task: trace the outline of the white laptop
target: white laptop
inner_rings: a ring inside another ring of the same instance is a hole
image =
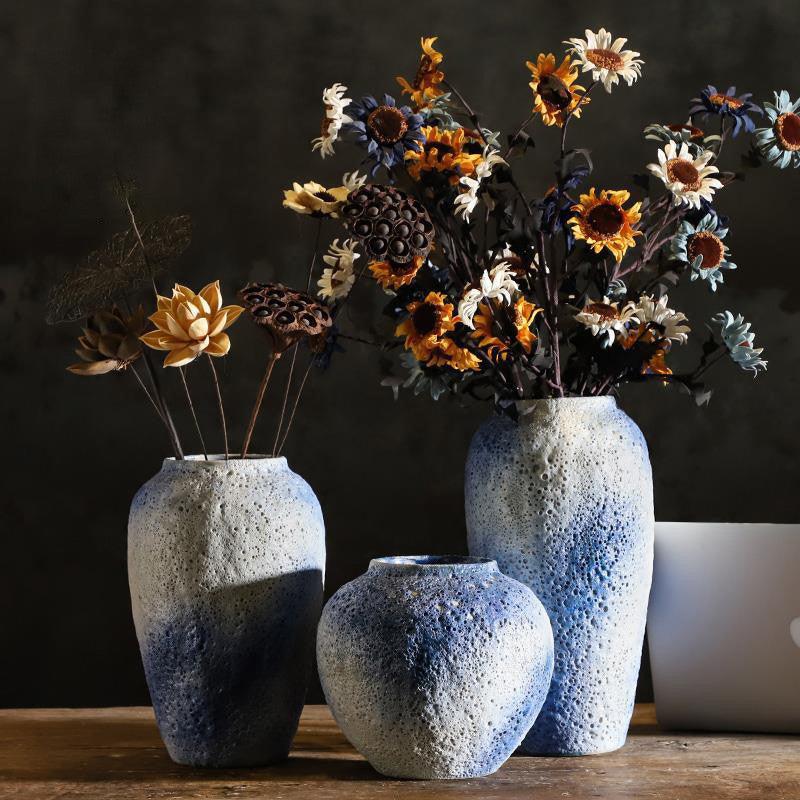
[[[656,522],[654,575],[648,617],[648,638],[658,722],[664,728],[800,733],[800,525],[745,524]]]

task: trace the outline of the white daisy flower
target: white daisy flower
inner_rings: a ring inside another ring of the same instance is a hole
[[[351,98],[344,97],[347,87],[336,82],[334,85],[323,90],[322,97],[325,108],[325,115],[323,119],[320,137],[312,140],[312,152],[319,150],[322,158],[334,153],[333,143],[338,139],[340,129],[344,124],[352,121],[350,117],[344,113],[344,109],[351,103]]]
[[[594,336],[601,338],[601,347],[608,347],[614,343],[617,334],[624,336],[627,332],[627,324],[638,324],[635,305],[630,301],[620,308],[619,302],[613,302],[606,296],[600,301],[596,302],[589,300],[581,311],[575,315],[575,319],[589,329]]]
[[[350,192],[362,187],[366,182],[366,177],[359,174],[357,170],[349,173],[344,173],[342,180],[342,185]]]
[[[327,254],[323,256],[323,261],[330,266],[324,269],[317,284],[319,288],[317,295],[329,302],[335,302],[347,296],[351,290],[356,280],[354,268],[355,260],[361,256],[355,252],[357,245],[353,240],[348,239],[340,246],[339,239],[335,239],[329,247]]]
[[[510,305],[511,299],[511,294],[520,288],[514,279],[511,267],[507,262],[500,262],[489,271],[484,270],[479,282],[479,287],[467,289],[459,303],[458,310],[462,323],[470,328],[474,328],[473,319],[480,303],[487,299],[498,299]]]
[[[768,362],[760,357],[764,348],[755,348],[754,343],[755,334],[750,330],[751,324],[745,322],[741,314],[733,315],[729,310],[717,314],[712,318],[711,322],[720,326],[720,334],[732,360],[743,369],[747,371],[752,371],[755,378],[759,370],[766,370]]]
[[[490,176],[494,168],[500,164],[507,165],[506,161],[500,156],[498,151],[487,146],[483,152],[482,161],[475,166],[474,177],[465,176],[460,179],[460,184],[466,188],[454,200],[456,214],[468,219],[478,203],[480,185],[482,181]]]
[[[651,324],[659,327],[661,337],[681,344],[685,344],[692,329],[683,323],[688,321],[687,317],[681,312],[670,309],[667,305],[669,296],[665,295],[658,300],[648,295],[642,295],[639,299],[639,303],[635,310],[638,319],[641,324]]]
[[[630,86],[641,74],[641,67],[644,62],[638,58],[639,52],[622,49],[628,39],[620,38],[612,41],[612,34],[602,27],[596,34],[587,28],[585,32],[586,39],[571,38],[563,43],[571,46],[568,51],[572,55],[575,62],[582,65],[582,72],[591,72],[592,79],[602,83],[606,91],[610,93],[613,86],[619,82],[620,77]]]
[[[709,177],[719,172],[717,167],[707,164],[714,155],[710,150],[703,150],[694,158],[686,142],[682,143],[679,150],[676,142],[668,142],[663,149],[658,150],[658,164],[652,163],[647,165],[648,170],[663,181],[667,188],[673,195],[673,205],[683,204],[699,209],[702,199],[711,201],[716,189],[722,188],[723,184],[715,177]]]

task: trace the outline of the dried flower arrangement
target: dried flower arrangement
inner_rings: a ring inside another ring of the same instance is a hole
[[[266,371],[260,384],[240,453],[246,458],[268,384],[277,360],[291,349],[292,357],[271,453],[279,456],[289,434],[312,364],[323,361],[334,319],[329,309],[306,292],[296,291],[279,284],[248,284],[238,292],[243,305],[223,305],[219,279],[196,292],[176,282],[171,297],[161,296],[156,281],[190,245],[192,225],[188,216],[169,217],[150,223],[139,223],[135,210],[133,184],[117,180],[115,187],[129,221],[130,229],[114,235],[107,245],[89,255],[85,261],[50,290],[46,320],[51,324],[86,319],[76,352],[79,362],[66,368],[76,375],[93,376],[114,373],[130,373],[167,431],[175,458],[184,459],[184,450],[164,389],[147,348],[166,352],[162,367],[172,367],[177,373],[205,460],[210,459],[187,379],[186,368],[206,355],[218,410],[226,460],[231,457],[223,398],[214,359],[228,355],[231,345],[227,330],[245,310],[265,336],[269,348]],[[291,413],[286,417],[299,344],[307,344],[312,357],[291,404]],[[134,306],[134,296],[143,290],[154,295],[156,311],[147,318],[143,305]],[[148,331],[148,320],[155,327]]]
[[[632,190],[586,187],[594,166],[587,149],[566,146],[571,122],[588,118],[598,85],[610,93],[621,81],[630,86],[641,76],[643,61],[619,39],[602,29],[565,41],[567,51],[560,62],[551,52],[529,61],[532,112],[501,147],[500,134],[484,127],[470,104],[445,75],[435,37],[421,39],[422,54],[413,80],[397,79],[408,106],[387,95],[352,101],[338,82],[323,92],[324,116],[321,135],[311,143],[324,159],[344,136],[365,149],[371,182],[346,174],[342,187],[326,188],[312,181],[286,192],[284,205],[298,213],[341,219],[350,239],[332,244],[318,286],[319,296],[334,308],[345,300],[366,270],[391,298],[386,308],[405,349],[400,359],[409,373],[382,380],[397,394],[401,386],[433,394],[462,391],[493,402],[512,415],[517,399],[609,394],[626,382],[655,381],[680,385],[702,403],[711,395],[700,379],[709,367],[726,355],[754,375],[767,366],[748,323],[728,310],[712,316],[696,368],[676,374],[669,363],[673,348],[687,343],[691,331],[685,314],[670,307],[668,291],[686,277],[716,291],[733,265],[726,241],[729,221],[713,206],[717,193],[740,176],[718,167],[724,144],[741,133],[754,136],[747,163],[762,162],[781,168],[800,165],[800,104],[783,91],[762,109],[733,87],[722,93],[710,85],[691,101],[686,123],[648,125],[645,138],[658,143],[657,158],[634,181],[640,198],[632,201]],[[529,128],[535,121],[560,131],[550,188],[540,197],[528,197],[511,168],[533,150]],[[756,129],[754,117],[766,112],[768,126]],[[707,133],[696,125],[713,122],[719,132]],[[363,254],[364,265],[356,276],[354,263]]]

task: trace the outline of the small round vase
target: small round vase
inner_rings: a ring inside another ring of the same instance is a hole
[[[324,526],[320,505],[308,484],[288,468],[285,458],[223,459],[216,457],[165,461],[160,472],[139,490],[130,509],[128,544],[128,570],[134,620],[146,676],[161,735],[174,762],[196,766],[227,767],[264,765],[286,758],[299,721],[312,662],[315,631],[321,609],[325,557]]]
[[[632,713],[641,655],[653,561],[653,487],[647,447],[641,432],[610,396],[537,400],[518,404],[519,420],[496,416],[485,422],[472,439],[466,467],[465,500],[469,550],[473,555],[494,558],[503,572],[528,585],[543,602],[552,624],[555,643],[554,678],[541,714],[521,745],[526,754],[587,755],[615,750],[624,744]]]
[[[553,665],[553,636],[544,608],[528,588],[499,572],[495,561],[458,556],[411,556],[373,559],[366,573],[340,589],[325,606],[318,630],[317,647],[318,669],[328,704],[343,733],[380,773],[391,777],[425,779],[468,778],[494,773],[518,746],[540,710],[550,682]]]

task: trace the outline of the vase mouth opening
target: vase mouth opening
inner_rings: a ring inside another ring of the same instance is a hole
[[[369,569],[395,573],[450,572],[497,571],[497,565],[495,560],[487,558],[453,554],[439,555],[418,555],[388,556],[371,559]]]
[[[210,453],[206,456],[202,454],[193,454],[185,455],[183,459],[178,459],[170,457],[164,459],[164,467],[191,469],[213,469],[241,467],[256,467],[260,469],[265,467],[278,468],[288,466],[285,456],[274,456],[263,454],[248,454],[243,458],[238,454],[230,454],[227,459],[225,454]]]

